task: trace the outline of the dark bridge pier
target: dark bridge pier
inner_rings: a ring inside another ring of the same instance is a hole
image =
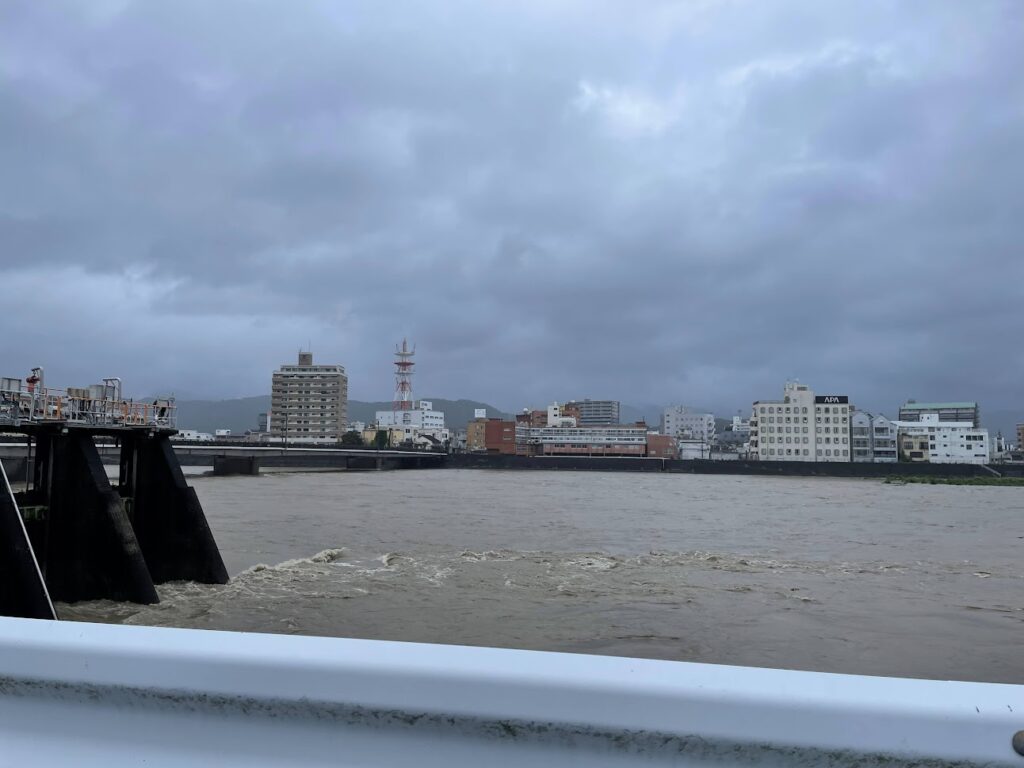
[[[173,580],[191,580],[206,583],[227,583],[228,575],[197,496],[186,482],[168,438],[171,430],[140,428],[101,429],[37,423],[20,425],[20,430],[35,439],[34,458],[29,469],[32,487],[20,494],[11,494],[5,478],[0,490],[0,615],[55,618],[48,599],[70,602],[101,598],[146,603],[160,602],[154,585]],[[97,435],[106,440],[116,436],[121,442],[120,478],[116,489],[110,484],[94,439]]]
[[[52,598],[67,602],[103,598],[155,604],[159,599],[120,495],[111,486],[91,435],[87,430],[50,428],[36,432],[36,458],[33,489],[25,495],[25,505],[36,511],[26,522],[35,552]]]
[[[158,584],[175,580],[185,580],[217,584],[228,583],[228,574],[194,489],[187,484],[167,435],[148,435],[144,433],[128,434],[121,437],[120,491],[130,502],[132,525],[153,581]]]

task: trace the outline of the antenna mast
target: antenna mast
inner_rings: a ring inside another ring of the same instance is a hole
[[[410,350],[404,338],[400,346],[396,345],[395,354],[395,394],[393,404],[393,411],[407,411],[412,410],[412,381],[413,369],[415,364],[412,359],[415,354],[415,346]]]

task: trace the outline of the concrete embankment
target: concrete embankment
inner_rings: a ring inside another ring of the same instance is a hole
[[[893,477],[902,476],[935,477],[973,477],[992,476],[992,472],[981,465],[947,464],[792,462],[772,462],[698,459],[682,460],[652,458],[571,456],[541,457],[472,453],[448,455],[444,466],[451,468],[478,469],[590,471],[661,472],[712,474],[738,474],[792,476],[856,477]],[[1000,465],[997,470],[1001,475],[1018,476],[1024,473],[1024,467]]]

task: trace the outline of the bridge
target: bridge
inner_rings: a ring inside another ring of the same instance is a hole
[[[434,452],[395,450],[378,450],[363,448],[329,448],[305,446],[299,447],[212,444],[172,442],[171,446],[180,466],[212,467],[216,472],[226,474],[255,474],[261,467],[290,468],[369,470],[434,468],[443,466],[447,455]],[[8,437],[0,440],[0,460],[5,461],[10,479],[19,480],[25,476],[33,452],[28,441]],[[104,464],[111,465],[119,463],[121,448],[114,432],[115,439],[100,439],[97,443],[97,451]]]

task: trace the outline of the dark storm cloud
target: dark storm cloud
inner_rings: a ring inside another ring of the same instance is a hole
[[[389,397],[388,350],[404,334],[420,345],[422,393],[477,397],[511,408],[556,397],[609,396],[632,402],[698,402],[727,412],[775,394],[790,376],[890,411],[903,397],[980,399],[990,408],[1014,406],[1024,364],[1006,343],[1020,332],[1021,241],[1024,194],[1024,9],[1017,3],[652,2],[644,5],[584,2],[400,4],[227,2],[5,3],[0,10],[0,295],[5,317],[1,354],[4,376],[44,363],[52,383],[75,384],[118,373],[139,393],[173,389],[212,397],[266,392],[270,371],[310,340],[318,356],[347,365],[355,398]]]

